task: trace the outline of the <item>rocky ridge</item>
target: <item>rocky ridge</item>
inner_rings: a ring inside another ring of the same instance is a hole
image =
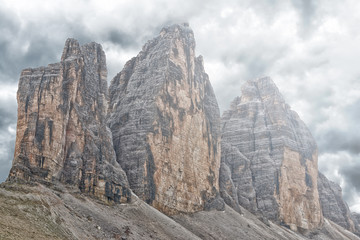
[[[351,213],[351,218],[353,221],[355,226],[356,232],[356,233],[359,237],[360,233],[360,214],[358,213]]]
[[[127,62],[124,68],[111,82],[110,91],[109,124],[113,135],[114,147],[120,164],[127,174],[131,188],[140,198],[165,213],[170,215],[179,212],[193,212],[213,208],[224,209],[224,204],[218,195],[218,181],[220,161],[220,115],[217,101],[208,77],[204,70],[202,57],[195,57],[195,41],[193,32],[187,24],[176,25],[163,28],[159,36],[147,43],[136,57]]]
[[[309,131],[295,112],[291,111],[271,79],[263,78],[247,82],[242,89],[242,95],[234,100],[229,111],[224,113],[221,126],[222,140],[220,148],[220,115],[216,99],[208,77],[204,70],[202,56],[196,57],[194,34],[187,24],[177,24],[164,28],[156,38],[148,42],[137,56],[129,61],[112,81],[108,97],[106,62],[102,46],[93,42],[82,46],[74,39],[67,39],[60,63],[34,69],[24,69],[19,82],[18,99],[18,122],[15,155],[7,183],[0,187],[0,206],[1,218],[0,239],[18,235],[18,239],[24,239],[35,233],[37,239],[122,239],[200,239],[359,239],[330,220],[354,231],[359,227],[359,216],[353,214],[350,220],[348,209],[343,207],[338,189],[324,180],[317,170],[317,146]],[[321,208],[334,205],[336,200],[338,216],[333,217],[330,212],[323,214],[332,220],[323,219]],[[16,230],[22,224],[28,226],[29,232]],[[119,202],[127,204],[109,206],[105,203]],[[96,196],[99,201],[86,195]],[[21,182],[31,185],[17,185]],[[40,225],[33,219],[40,219]],[[154,223],[147,227],[149,221]],[[225,205],[224,200],[232,209]]]
[[[321,206],[324,217],[349,230],[359,235],[360,235],[360,228],[356,214],[352,214],[348,206],[342,197],[342,191],[341,187],[337,184],[333,182],[328,180],[323,174],[319,172],[318,179],[318,186]]]
[[[290,226],[292,230],[303,229],[314,229],[321,226],[323,221],[317,186],[317,146],[309,131],[299,117],[286,103],[271,78],[266,77],[246,82],[242,88],[241,97],[237,97],[231,104],[230,109],[222,115],[222,149],[220,179],[221,194],[228,204],[236,208],[240,205],[255,213],[259,213],[268,218]]]
[[[131,196],[126,176],[124,172],[116,161],[116,157],[112,143],[112,135],[107,125],[106,119],[107,103],[107,74],[105,54],[100,44],[90,43],[82,46],[74,39],[67,39],[60,62],[44,67],[23,70],[20,78],[17,96],[18,104],[18,116],[15,151],[13,165],[7,180],[21,179],[26,180],[35,180],[50,183],[61,182],[78,187],[83,192],[94,195],[105,201],[127,202]]]

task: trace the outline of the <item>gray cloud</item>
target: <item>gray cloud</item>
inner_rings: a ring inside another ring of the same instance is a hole
[[[8,174],[13,156],[15,144],[15,137],[16,117],[16,113],[17,105],[15,99],[1,97],[0,114],[0,173],[0,182],[4,181]]]
[[[317,132],[316,136],[318,140],[318,143],[322,151],[331,153],[335,153],[339,151],[345,151],[351,154],[360,154],[360,136],[359,134],[360,130],[360,126],[358,123],[358,119],[360,119],[360,108],[357,106],[360,106],[360,99],[354,102],[343,107],[335,112],[337,115],[341,115],[345,122],[338,123],[339,126],[343,125],[344,127],[340,128],[330,129],[327,128],[321,131]],[[360,167],[360,161],[359,164]]]
[[[12,135],[5,133],[7,132],[0,131],[0,134],[5,134],[6,137],[8,137],[8,140],[4,141],[2,141],[0,149],[0,166],[1,164],[0,173],[0,182],[1,182],[5,181],[9,173],[9,171],[11,167],[11,162],[13,158],[13,156],[15,145],[15,139]]]
[[[301,20],[299,26],[299,34],[303,37],[308,37],[308,34],[311,34],[313,30],[314,19],[316,11],[316,1],[308,0],[292,0],[292,2],[295,8],[298,9],[298,12]]]
[[[5,102],[1,102],[4,104],[0,105],[0,117],[1,115],[0,122],[0,129],[7,128],[9,128],[7,127],[15,122],[16,122],[16,110],[17,106],[15,101],[11,100]],[[15,108],[15,112],[14,110]]]
[[[358,130],[353,129],[353,131],[346,132],[342,132],[337,130],[330,130],[323,133],[323,135],[318,136],[318,143],[321,149],[321,150],[332,153],[335,153],[339,151],[347,151],[352,154],[359,154],[360,152],[360,136],[357,135],[358,131]]]
[[[359,169],[359,117],[360,89],[358,64],[360,32],[356,13],[360,10],[360,3],[354,0],[334,1],[302,1],[298,0],[286,1],[273,0],[253,1],[249,0],[241,1],[173,1],[157,0],[150,3],[146,1],[115,1],[101,4],[97,1],[52,1],[46,4],[35,0],[22,2],[10,1],[0,6],[0,85],[3,89],[0,98],[0,181],[6,177],[11,164],[15,136],[16,112],[15,86],[22,69],[29,67],[36,67],[59,61],[65,40],[69,37],[74,37],[82,43],[94,41],[101,43],[106,51],[108,64],[109,80],[121,70],[124,63],[139,52],[143,44],[152,37],[156,36],[163,26],[178,22],[189,22],[194,31],[197,42],[197,53],[204,56],[205,68],[210,77],[222,111],[227,109],[232,99],[240,94],[241,85],[246,80],[265,75],[272,76],[286,100],[308,125],[319,145],[320,155],[319,166],[331,180],[342,183],[345,199],[353,204],[358,195],[358,180],[355,169]],[[344,166],[345,158],[349,167]]]
[[[119,30],[114,29],[109,32],[108,38],[112,43],[122,45],[120,46],[127,47],[136,46],[139,44],[136,42],[136,38],[125,33]]]
[[[345,166],[341,169],[341,173],[344,175],[347,182],[351,183],[351,186],[356,189],[357,192],[360,192],[360,164],[354,164],[350,166]]]
[[[360,197],[360,134],[359,136],[360,128],[358,121],[360,114],[360,110],[358,107],[360,103],[360,99],[341,107],[337,108],[329,107],[329,109],[333,109],[334,118],[340,115],[342,120],[321,129],[316,129],[315,134],[319,147],[320,152],[324,155],[319,165],[324,171],[330,179],[341,184],[343,189],[343,195],[350,206],[354,206],[359,203]],[[330,120],[325,118],[324,122],[325,122]],[[333,127],[334,125],[339,127]]]
[[[360,164],[359,162],[360,158],[360,154],[356,154],[358,155],[353,155],[352,158],[357,160],[346,164],[341,165],[339,169],[339,173],[343,176],[346,183],[343,187],[343,195],[344,197],[350,205],[354,205],[359,204],[360,194],[360,176],[359,171],[360,173]]]

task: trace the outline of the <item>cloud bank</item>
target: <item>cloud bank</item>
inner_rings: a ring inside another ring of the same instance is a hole
[[[360,133],[360,125],[357,121],[360,117],[360,69],[358,65],[360,54],[360,30],[358,26],[360,18],[360,2],[353,0],[336,1],[332,0],[252,1],[248,0],[242,1],[184,1],[180,0],[170,1],[161,0],[149,1],[96,1],[92,0],[72,1],[14,1],[3,2],[0,6],[0,147],[0,181],[5,180],[13,158],[16,122],[16,92],[18,79],[22,69],[29,67],[36,67],[59,61],[64,42],[69,37],[74,37],[82,43],[94,41],[102,44],[107,56],[109,80],[121,70],[126,61],[137,54],[145,42],[158,34],[162,27],[172,23],[189,22],[194,31],[197,42],[197,53],[204,56],[205,68],[209,75],[218,99],[221,111],[226,110],[231,100],[240,94],[240,88],[244,81],[266,75],[273,78],[286,100],[308,125],[319,146],[319,169],[330,179],[342,185],[345,198],[352,210],[360,212]]]

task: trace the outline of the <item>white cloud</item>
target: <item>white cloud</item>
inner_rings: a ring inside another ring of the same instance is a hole
[[[353,213],[354,212],[360,213],[360,197],[358,194],[355,201],[355,202],[351,207],[350,205],[350,209]]]
[[[16,101],[17,85],[17,84],[12,83],[10,83],[5,84],[1,84],[0,91],[0,100],[1,102],[10,101]]]

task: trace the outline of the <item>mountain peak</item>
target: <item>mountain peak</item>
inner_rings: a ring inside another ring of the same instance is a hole
[[[179,39],[187,44],[190,48],[195,48],[195,40],[193,31],[187,22],[182,24],[175,24],[164,27],[160,32],[160,36],[161,38],[170,39]]]
[[[169,215],[181,212],[196,212],[204,209],[223,208],[225,204],[218,197],[218,172],[220,161],[220,136],[219,132],[220,120],[219,108],[207,74],[204,72],[202,58],[195,58],[195,44],[194,35],[190,27],[186,24],[174,24],[163,29],[158,37],[148,42],[136,58],[129,61],[121,72],[111,81],[110,102],[111,107],[109,121],[111,129],[113,133],[114,145],[118,160],[128,175],[131,188],[139,197],[159,210]]]
[[[117,163],[110,131],[106,124],[107,100],[107,84],[106,79],[107,75],[105,54],[102,49],[101,45],[94,43],[86,44],[80,47],[77,40],[70,38],[66,40],[60,63],[52,64],[44,68],[40,68],[35,71],[29,69],[21,75],[18,92],[18,117],[15,155],[12,168],[9,175],[9,180],[19,179],[52,183],[60,182],[76,186],[83,192],[91,194],[104,201],[125,202],[130,199],[130,192],[126,175]]]
[[[183,23],[179,24],[173,24],[163,27],[160,33],[169,33],[173,32],[190,33],[190,31],[193,35],[193,32],[189,24],[190,23]]]
[[[76,57],[78,57],[81,52],[79,43],[76,39],[72,38],[68,38],[65,43],[65,44],[62,55],[61,60],[62,61],[64,61],[68,59],[72,59]]]
[[[277,220],[289,226],[294,230],[299,228],[306,229],[314,229],[321,225],[323,221],[317,187],[317,149],[316,144],[305,124],[288,107],[274,82],[268,77],[247,81],[243,86],[241,97],[237,97],[232,103],[230,110],[224,112],[222,120],[222,151],[220,177],[220,186],[221,192],[232,206],[238,203],[253,212],[259,212],[269,219]],[[306,191],[306,195],[301,194]]]

